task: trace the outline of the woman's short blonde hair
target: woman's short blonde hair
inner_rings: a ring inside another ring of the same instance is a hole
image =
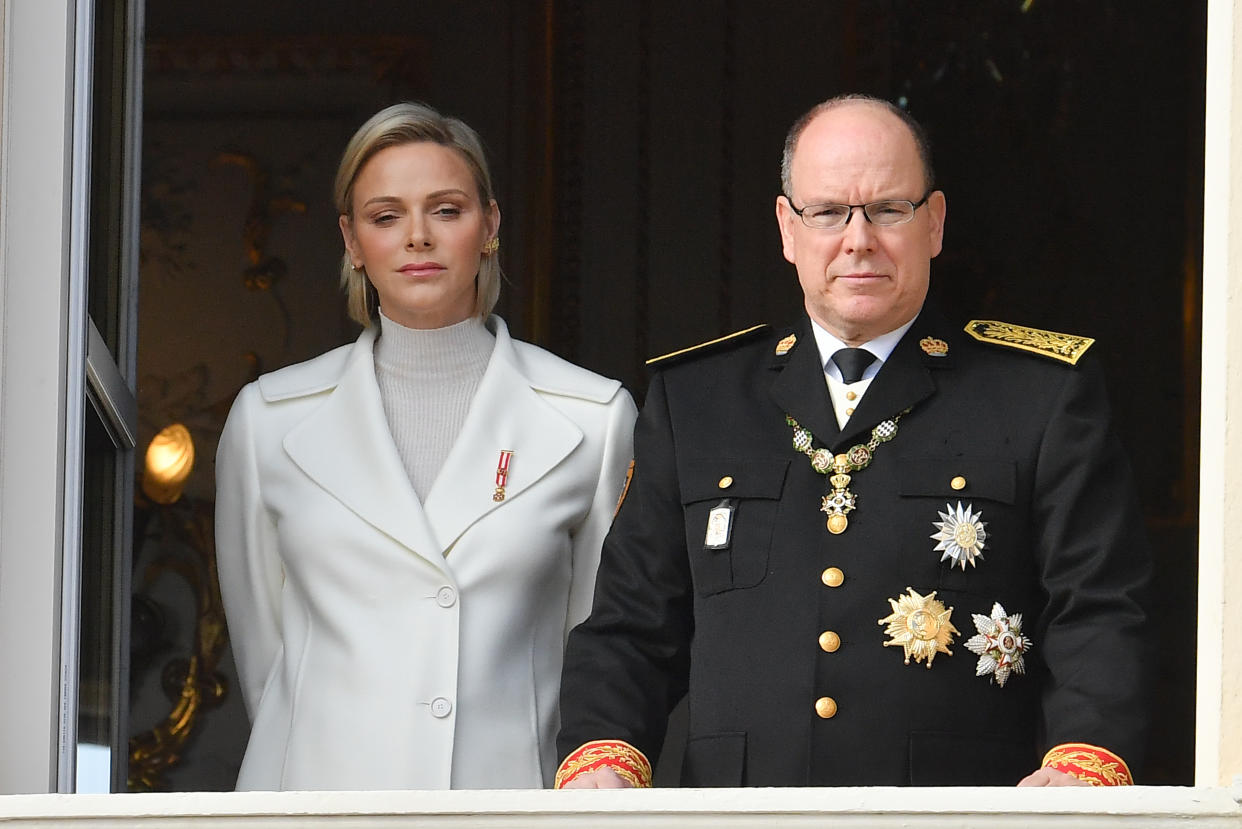
[[[334,204],[339,213],[352,221],[352,200],[354,184],[360,171],[376,153],[393,146],[428,141],[456,150],[466,163],[475,182],[484,210],[495,200],[482,141],[474,130],[459,119],[443,115],[431,107],[418,102],[404,102],[392,105],[376,113],[361,126],[347,144],[336,175],[334,187]],[[349,317],[365,327],[378,319],[378,295],[364,272],[353,267],[347,250],[341,263],[341,285],[346,293]],[[493,252],[482,257],[476,283],[476,314],[482,318],[491,312],[499,297],[501,271],[498,256]]]

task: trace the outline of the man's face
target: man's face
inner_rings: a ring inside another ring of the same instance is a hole
[[[943,194],[936,190],[907,224],[882,227],[869,223],[859,208],[843,229],[819,229],[807,227],[782,196],[777,198],[776,210],[785,258],[795,265],[809,316],[844,342],[855,346],[902,326],[919,312],[928,291],[930,262],[941,250],[946,204]],[[863,102],[842,104],[821,114],[806,127],[797,141],[791,165],[791,199],[798,208],[821,203],[862,204],[889,199],[920,200],[925,190],[923,169],[913,137],[903,122],[879,106]]]

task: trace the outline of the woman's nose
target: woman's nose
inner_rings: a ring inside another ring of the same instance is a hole
[[[421,247],[426,248],[430,248],[433,243],[428,223],[417,218],[412,218],[410,224],[406,247],[410,249]]]

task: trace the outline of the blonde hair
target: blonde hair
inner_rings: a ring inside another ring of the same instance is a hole
[[[481,204],[485,209],[495,200],[482,142],[477,133],[461,120],[444,115],[422,103],[404,102],[392,105],[376,113],[357,130],[346,146],[335,178],[334,203],[338,212],[352,222],[352,201],[354,184],[362,168],[377,153],[390,147],[419,142],[431,142],[456,150],[466,163],[475,182]],[[364,271],[353,267],[348,251],[344,252],[341,267],[341,285],[347,296],[347,308],[350,318],[366,327],[378,319],[378,296]],[[498,256],[493,253],[482,257],[476,281],[475,313],[482,319],[491,312],[499,298],[501,271]]]

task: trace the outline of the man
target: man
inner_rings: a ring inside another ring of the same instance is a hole
[[[808,317],[792,329],[748,331],[659,361],[638,427],[633,477],[604,548],[592,616],[570,635],[563,672],[560,786],[650,785],[650,757],[661,748],[669,708],[688,693],[689,731],[682,773],[684,786],[1128,784],[1146,735],[1143,595],[1151,566],[1125,457],[1109,428],[1106,396],[1087,339],[975,320],[964,333],[925,304],[932,258],[940,253],[946,212],[945,195],[934,188],[926,140],[906,114],[884,101],[851,95],[823,103],[794,125],[787,142],[776,212],[786,258],[796,266]]]

